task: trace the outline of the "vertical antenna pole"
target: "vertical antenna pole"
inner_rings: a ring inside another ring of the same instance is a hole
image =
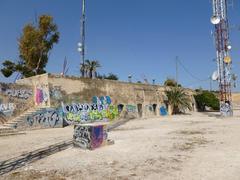
[[[86,13],[86,4],[85,0],[82,0],[82,10],[81,25],[81,59],[83,68],[82,75],[84,78],[86,74],[85,61],[85,29]]]
[[[178,56],[176,56],[176,82],[178,86]]]

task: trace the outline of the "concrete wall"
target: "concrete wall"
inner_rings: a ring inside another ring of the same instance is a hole
[[[22,115],[21,117],[21,121],[20,121],[13,127],[19,130],[29,130],[47,128],[62,128],[64,125],[64,118],[61,111],[56,110],[58,109],[52,108],[40,108],[42,109],[37,109],[37,110],[31,113],[27,113],[26,115]]]
[[[12,84],[8,84],[0,83],[0,124],[2,124],[20,115],[21,114],[25,111],[29,110],[30,108],[34,107],[34,99],[32,86],[22,85]]]
[[[19,84],[31,86],[33,87],[34,100],[36,108],[37,107],[50,107],[50,102],[49,89],[48,78],[48,74],[42,74],[44,75],[40,75],[28,78],[22,79],[17,81],[17,84]]]

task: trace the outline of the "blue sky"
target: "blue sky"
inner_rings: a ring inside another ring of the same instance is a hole
[[[216,64],[212,61],[215,57],[215,49],[211,32],[213,28],[209,20],[212,15],[212,10],[210,0],[128,0],[87,0],[87,26],[86,39],[87,59],[98,59],[102,66],[99,71],[101,73],[107,73],[112,72],[117,74],[121,80],[126,81],[129,74],[132,74],[134,82],[138,80],[142,81],[144,76],[150,80],[155,79],[158,84],[162,84],[167,77],[175,77],[175,57],[178,56],[181,61],[190,72],[200,79],[207,79],[216,68]],[[79,71],[80,55],[77,50],[77,44],[80,38],[80,28],[81,0],[0,0],[0,21],[1,25],[0,34],[0,62],[6,59],[18,60],[18,52],[17,39],[20,35],[24,24],[34,21],[36,15],[47,14],[52,15],[59,28],[60,34],[60,41],[52,50],[47,68],[47,72],[57,73],[61,72],[65,55],[69,62],[69,74],[74,75],[79,75]],[[240,77],[240,63],[239,59],[240,51],[240,31],[238,30],[240,26],[240,3],[235,0],[234,7],[229,9],[229,16],[231,28],[231,40],[233,48],[231,53],[233,60],[233,71]],[[192,77],[179,66],[179,82],[187,87],[194,88],[200,87],[209,88],[209,81],[200,82]],[[0,80],[6,82],[13,82],[15,76],[9,79],[7,79],[0,75]],[[217,88],[216,81],[213,86]],[[240,87],[234,90],[239,91]]]

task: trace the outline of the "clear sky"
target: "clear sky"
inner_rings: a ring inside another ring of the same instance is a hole
[[[167,77],[175,77],[175,58],[177,55],[185,67],[199,79],[207,79],[216,69],[216,64],[213,60],[215,57],[215,47],[213,43],[213,38],[211,34],[213,27],[210,23],[210,18],[212,14],[211,0],[87,0],[87,19],[86,40],[87,58],[99,60],[102,66],[99,70],[100,73],[107,73],[112,72],[117,74],[121,80],[126,81],[129,74],[132,74],[134,82],[138,80],[143,81],[144,76],[150,81],[155,78],[158,84],[162,84]],[[18,60],[18,50],[17,39],[20,35],[24,24],[35,21],[36,15],[47,14],[52,15],[59,28],[60,34],[60,40],[58,44],[54,46],[50,56],[47,71],[53,73],[60,73],[65,55],[69,62],[69,75],[79,75],[79,71],[80,55],[77,50],[77,44],[80,38],[80,30],[81,0],[0,0],[0,62],[6,59]],[[240,77],[240,63],[239,59],[240,53],[240,1],[234,0],[234,6],[229,8],[229,16],[231,28],[230,34],[232,43],[233,71]],[[200,87],[209,88],[209,81],[202,82],[195,79],[185,72],[181,66],[179,68],[179,82],[187,87],[194,88]],[[13,82],[15,76],[9,79],[7,79],[0,75],[0,80],[6,82]],[[215,81],[213,87],[218,87]],[[240,91],[240,87],[234,90]]]

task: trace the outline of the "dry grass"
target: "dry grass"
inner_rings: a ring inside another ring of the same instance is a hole
[[[205,134],[205,132],[197,130],[179,130],[181,131],[176,131],[172,133],[183,135],[201,135]]]
[[[62,174],[56,171],[52,171],[44,172],[33,170],[29,170],[27,171],[20,171],[22,172],[17,171],[13,173],[11,173],[9,177],[6,178],[6,180],[17,180],[22,179],[26,180],[41,179],[46,179],[46,176],[48,180],[66,180],[66,178],[64,178],[65,174]],[[3,179],[5,179],[4,177]]]
[[[173,144],[173,148],[174,150],[187,151],[192,150],[197,147],[208,143],[211,142],[206,139],[207,138],[201,137],[195,137],[187,139],[187,142],[179,143],[177,143]]]

